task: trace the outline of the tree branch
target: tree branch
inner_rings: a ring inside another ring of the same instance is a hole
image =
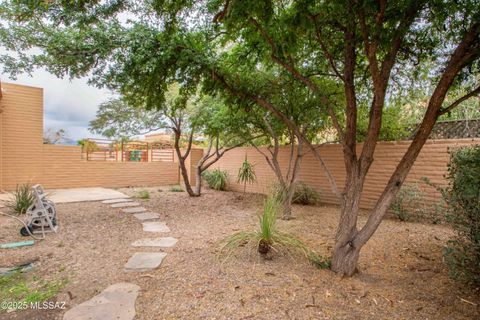
[[[467,100],[472,97],[480,94],[480,86],[478,87],[469,93],[463,96],[455,101],[447,107],[439,110],[438,115],[439,116],[443,115],[449,112],[455,108],[459,105],[466,100]]]

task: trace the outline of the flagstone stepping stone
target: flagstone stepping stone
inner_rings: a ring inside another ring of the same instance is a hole
[[[158,213],[150,212],[140,212],[142,213],[138,213],[134,214],[135,217],[140,220],[147,220],[156,219],[160,218],[160,215]]]
[[[163,252],[138,252],[133,255],[128,261],[125,266],[125,271],[145,271],[154,269],[158,268],[167,254]]]
[[[131,199],[112,199],[108,200],[102,201],[103,204],[112,204],[119,203],[130,202],[134,200]]]
[[[144,222],[142,223],[143,227],[143,231],[150,232],[170,232],[170,229],[166,226],[165,222],[151,221],[153,222]]]
[[[127,208],[121,209],[122,212],[127,213],[139,213],[147,211],[147,209],[143,207],[135,207],[133,208]]]
[[[114,320],[133,320],[135,317],[135,303],[140,287],[137,285],[129,283],[118,283],[108,287],[99,294],[67,311],[64,315],[63,320]]]
[[[140,239],[132,243],[132,246],[137,247],[172,247],[176,244],[178,240],[176,238],[170,237],[165,237],[163,238],[148,238]]]
[[[129,207],[139,206],[141,204],[137,202],[126,202],[124,203],[116,203],[111,205],[112,208],[116,208]]]

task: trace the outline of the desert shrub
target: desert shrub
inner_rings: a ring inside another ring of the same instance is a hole
[[[256,174],[254,169],[254,165],[248,161],[247,157],[245,157],[245,159],[242,165],[239,169],[237,177],[237,183],[243,183],[244,185],[244,195],[246,192],[246,187],[247,183],[251,184],[255,182],[256,182]]]
[[[179,185],[173,185],[175,186],[171,186],[170,189],[171,192],[182,192],[184,191],[182,187]]]
[[[150,194],[148,190],[141,190],[137,193],[136,197],[142,199],[150,199]]]
[[[292,203],[304,205],[315,205],[320,203],[320,194],[314,189],[303,182],[298,182],[296,185],[294,194],[292,199]]]
[[[208,186],[212,189],[220,191],[224,191],[226,189],[226,185],[228,173],[219,169],[215,169],[211,171],[205,171],[202,175],[205,180],[206,181]]]
[[[446,177],[449,183],[444,192],[445,199],[450,208],[447,217],[447,221],[451,223],[456,233],[456,237],[448,242],[444,252],[446,262],[450,268],[451,274],[453,278],[465,281],[476,285],[480,285],[480,145],[462,148],[451,153],[451,158]]]
[[[417,184],[406,184],[401,187],[394,200],[390,206],[390,210],[399,220],[403,221],[407,221],[416,220],[424,216],[425,210],[423,201],[424,193],[422,192]]]
[[[28,208],[33,204],[35,200],[35,196],[31,189],[31,185],[27,184],[16,185],[16,189],[13,193],[13,198],[7,202],[7,206],[11,209],[18,214],[25,214]]]
[[[259,219],[259,229],[252,231],[244,231],[238,232],[228,237],[221,242],[220,252],[231,254],[234,249],[246,245],[253,244],[261,255],[265,257],[272,252],[278,252],[283,250],[289,253],[293,251],[301,254],[307,258],[311,263],[320,268],[329,268],[331,263],[316,253],[301,241],[295,237],[287,233],[278,230],[276,222],[277,214],[281,209],[281,205],[277,198],[273,195],[269,195],[265,200],[262,214]]]

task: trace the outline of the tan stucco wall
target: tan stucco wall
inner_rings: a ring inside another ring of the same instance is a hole
[[[170,162],[151,162],[147,163],[88,161],[82,159],[80,146],[43,145],[43,89],[7,83],[2,83],[3,90],[3,96],[0,101],[0,108],[4,110],[0,115],[0,190],[14,190],[17,184],[26,183],[40,183],[47,188],[64,188],[101,186],[106,187],[141,186],[169,185],[178,184],[178,163]]]
[[[406,183],[418,183],[422,177],[427,177],[435,184],[445,184],[444,176],[449,159],[448,149],[480,143],[480,139],[459,139],[457,140],[431,140],[426,143],[407,179]],[[374,157],[374,161],[366,181],[360,207],[367,209],[371,208],[381,193],[396,166],[411,142],[382,142],[378,144]],[[238,148],[228,152],[213,166],[225,170],[229,173],[229,188],[238,191],[243,190],[243,186],[236,183],[237,172],[247,154],[249,161],[255,164],[255,169],[258,181],[256,184],[247,186],[247,192],[267,193],[272,184],[276,181],[275,176],[262,155],[253,148]],[[310,153],[305,155],[301,165],[300,180],[317,189],[321,193],[322,201],[326,203],[338,203],[322,170],[314,156]],[[320,153],[336,180],[339,188],[343,188],[345,177],[345,169],[341,146],[337,144],[320,146]],[[421,184],[427,202],[435,203],[440,200],[440,194],[431,187]],[[280,151],[279,160],[285,171],[288,163],[289,148],[285,147]],[[361,143],[357,149],[361,150]]]
[[[3,117],[1,125],[1,135],[2,185],[3,189],[10,189],[18,183],[26,182],[41,179],[43,146],[42,142],[43,128],[43,89],[6,83],[2,83],[3,95],[0,101],[0,105],[3,110]]]

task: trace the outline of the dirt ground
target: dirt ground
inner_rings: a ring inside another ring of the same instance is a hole
[[[123,266],[134,252],[160,250],[147,248],[134,248],[129,245],[135,240],[153,235],[142,231],[141,224],[136,218],[99,202],[57,204],[61,231],[30,247],[15,249],[0,249],[0,267],[38,257],[37,267],[30,273],[50,279],[68,278],[69,282],[57,297],[56,301],[66,301],[68,308],[87,300],[110,285],[119,282],[137,283],[142,288],[136,303],[137,319],[478,319],[480,315],[480,298],[477,291],[455,283],[448,276],[448,272],[442,260],[442,248],[453,232],[446,226],[401,222],[387,218],[361,253],[359,273],[352,278],[341,278],[327,270],[318,270],[304,259],[277,255],[271,260],[265,260],[246,248],[241,248],[227,261],[218,257],[218,241],[238,230],[251,230],[256,228],[263,197],[258,195],[248,195],[243,201],[236,193],[207,191],[201,198],[189,198],[185,192],[171,192],[166,188],[148,188],[151,192],[151,200],[140,200],[145,207],[160,214],[172,231],[169,235],[180,240],[174,248],[164,249],[168,254],[160,268],[154,271],[141,273],[124,273]],[[330,255],[339,211],[336,206],[294,206],[295,220],[279,221],[279,228],[296,235],[322,255]],[[61,319],[65,310],[45,311],[26,310],[0,314],[0,319]],[[0,242],[26,240],[18,235],[19,224],[0,216]],[[135,189],[123,189],[119,191],[134,195]]]

